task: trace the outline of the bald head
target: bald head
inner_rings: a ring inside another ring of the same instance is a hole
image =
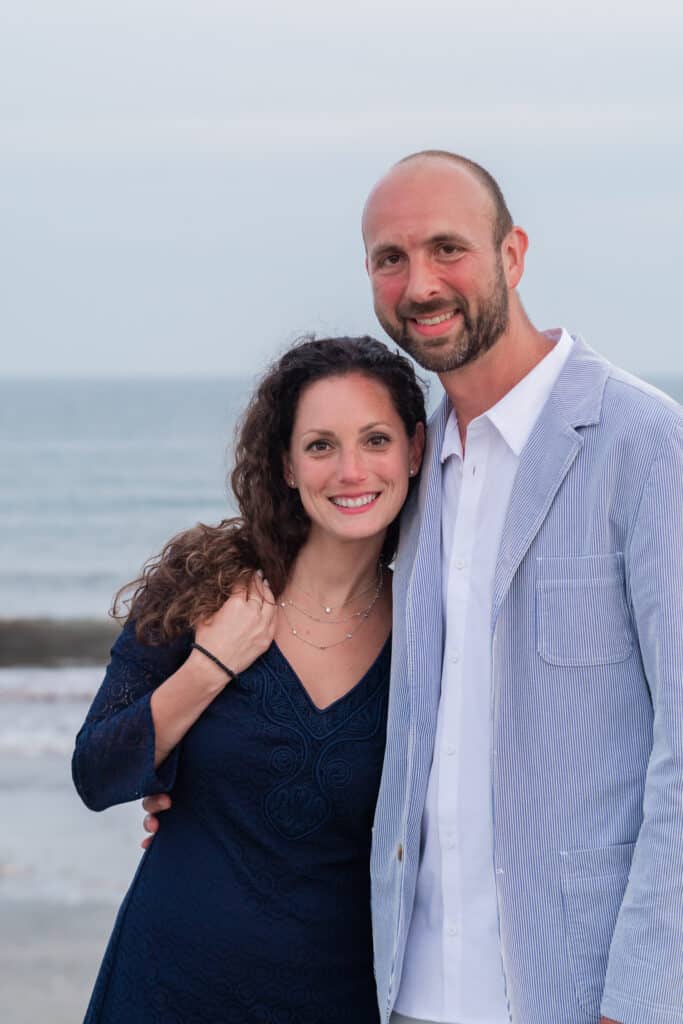
[[[413,154],[392,167],[371,192],[363,212],[363,235],[376,315],[387,333],[424,367],[445,374],[483,357],[508,330],[511,311],[519,320],[521,306],[514,291],[522,275],[527,242],[525,233],[514,225],[499,188],[485,169],[465,158],[436,150]]]
[[[493,176],[478,163],[458,154],[443,150],[424,150],[406,156],[392,166],[371,191],[365,206],[362,219],[363,235],[366,239],[366,223],[373,201],[385,191],[386,186],[403,186],[410,188],[411,179],[423,179],[428,176],[433,178],[435,187],[441,179],[447,187],[469,179],[470,185],[479,185],[479,198],[490,219],[494,246],[499,247],[514,225],[502,191]]]

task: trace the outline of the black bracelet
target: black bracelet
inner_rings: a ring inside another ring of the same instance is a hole
[[[192,642],[191,647],[199,651],[212,661],[227,674],[231,681],[234,681],[238,679],[238,675],[231,669],[222,662],[213,654],[207,649],[195,642]]]

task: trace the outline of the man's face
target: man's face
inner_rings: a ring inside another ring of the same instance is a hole
[[[508,290],[500,250],[494,246],[493,203],[479,182],[466,169],[442,159],[415,160],[394,168],[379,184],[369,198],[362,223],[376,314],[385,331],[424,367],[439,373],[458,369],[490,349],[506,329],[508,322]]]

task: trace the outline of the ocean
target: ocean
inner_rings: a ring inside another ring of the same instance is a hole
[[[175,533],[199,521],[213,523],[235,512],[226,485],[234,426],[247,401],[251,380],[0,380],[0,1019],[8,1024],[42,1020],[63,1024],[81,1017],[115,912],[141,856],[142,812],[137,804],[118,807],[96,816],[81,804],[70,781],[70,759],[74,738],[103,675],[108,647],[117,627],[106,619],[112,596]],[[683,401],[683,378],[651,381]]]

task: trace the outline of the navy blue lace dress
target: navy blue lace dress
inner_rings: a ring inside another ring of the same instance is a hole
[[[388,641],[374,664],[350,692],[325,710],[317,709],[276,644],[216,698],[161,767],[155,773],[150,696],[154,688],[180,666],[189,653],[190,635],[163,646],[140,645],[128,625],[114,646],[105,679],[77,739],[72,768],[76,787],[86,804],[96,810],[161,790],[173,793],[173,808],[163,815],[161,830],[142,860],[116,920],[86,1015],[87,1024],[347,1024],[375,1024],[379,1021],[372,968],[369,875],[371,825],[381,772],[385,732],[390,652]]]

